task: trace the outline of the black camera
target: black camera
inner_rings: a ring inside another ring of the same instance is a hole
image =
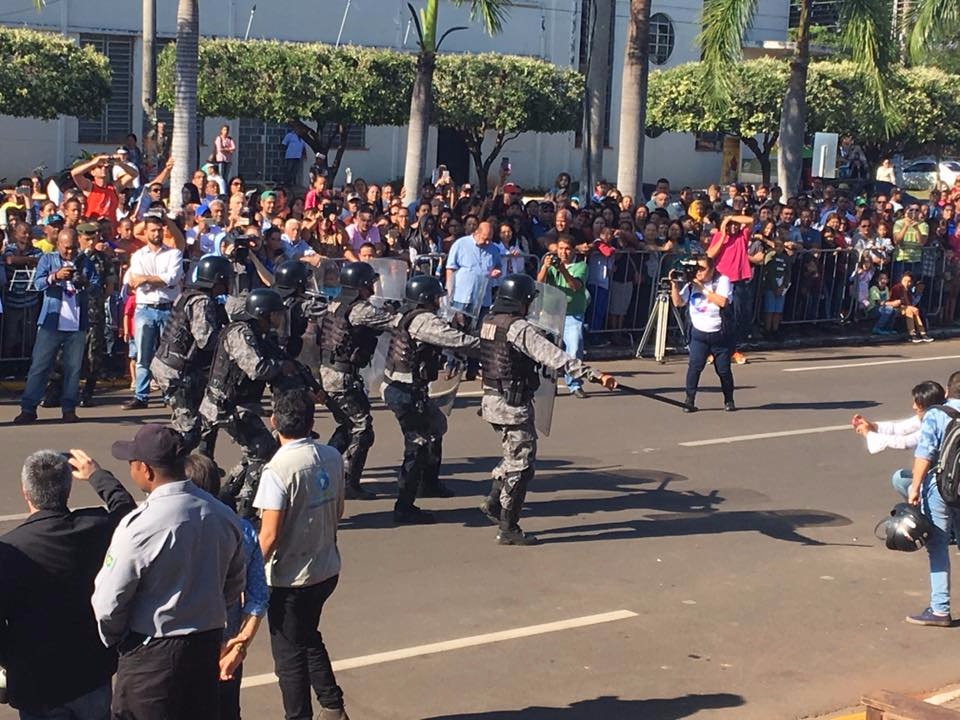
[[[321,211],[322,217],[327,218],[332,215],[339,216],[339,213],[336,205],[332,203],[325,203],[322,207]]]
[[[695,279],[699,265],[696,260],[686,259],[680,261],[677,267],[670,270],[669,275],[670,280],[677,283],[687,283],[691,282]]]
[[[545,257],[548,265],[552,266],[556,265],[559,259],[556,253],[546,253]]]

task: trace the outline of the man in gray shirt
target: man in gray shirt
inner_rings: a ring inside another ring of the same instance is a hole
[[[266,576],[271,592],[267,613],[272,651],[287,720],[309,720],[313,717],[310,693],[312,687],[321,706],[317,720],[348,720],[343,703],[343,693],[338,685],[318,626],[324,604],[337,586],[340,568],[340,557],[336,542],[337,525],[344,511],[344,461],[339,452],[310,438],[314,420],[315,402],[307,393],[289,391],[276,394],[271,422],[279,437],[280,448],[264,467],[254,504],[261,512],[260,546],[266,565]]]
[[[129,461],[132,481],[149,496],[145,502],[120,521],[95,582],[92,604],[101,640],[109,647],[117,646],[120,654],[112,711],[115,717],[130,717],[139,720],[207,720],[218,717],[219,657],[227,606],[238,600],[246,582],[246,570],[240,525],[229,508],[185,479],[180,435],[170,428],[154,423],[143,425],[131,442],[115,442],[111,452],[116,459]]]

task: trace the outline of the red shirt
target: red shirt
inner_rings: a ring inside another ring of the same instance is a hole
[[[105,218],[110,222],[112,230],[115,234],[117,219],[116,212],[119,206],[119,197],[116,191],[111,185],[99,186],[94,183],[86,197],[86,202],[84,213],[88,219]]]
[[[908,306],[912,304],[912,299],[908,290],[901,284],[898,283],[891,287],[890,294],[890,300],[901,300],[901,306]]]
[[[719,240],[720,248],[715,257],[715,266],[716,272],[727,277],[732,282],[751,279],[752,273],[747,251],[750,234],[750,228],[743,228],[738,235],[732,236],[725,233],[723,237],[719,239],[720,230],[715,230],[711,236],[710,247],[713,247]]]

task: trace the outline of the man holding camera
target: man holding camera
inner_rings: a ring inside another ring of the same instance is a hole
[[[688,269],[670,271],[671,298],[675,307],[689,306],[690,328],[688,368],[686,378],[686,397],[683,409],[687,413],[697,411],[695,400],[701,374],[706,364],[708,355],[714,355],[714,366],[720,381],[724,399],[724,411],[736,411],[733,397],[734,383],[731,367],[731,357],[735,340],[734,332],[724,315],[732,294],[730,279],[716,272],[713,258],[703,255],[695,258],[696,266]]]
[[[536,281],[561,289],[567,296],[567,305],[563,337],[564,350],[569,355],[578,359],[582,358],[583,338],[583,320],[588,302],[586,283],[588,272],[587,264],[582,261],[575,262],[574,241],[570,235],[562,233],[558,236],[556,253],[545,253]],[[570,394],[582,400],[586,395],[582,388],[582,380],[567,374],[564,379]]]
[[[90,287],[99,288],[100,279],[96,269],[87,257],[79,253],[79,247],[76,231],[64,228],[58,235],[57,252],[43,255],[38,263],[33,282],[34,288],[44,296],[38,319],[38,331],[32,354],[31,365],[21,403],[21,413],[13,420],[14,424],[29,424],[37,419],[36,408],[43,397],[49,374],[58,352],[63,351],[64,376],[61,403],[63,421],[74,422],[78,420],[75,410],[78,399],[81,368],[89,319],[88,314],[88,293]]]

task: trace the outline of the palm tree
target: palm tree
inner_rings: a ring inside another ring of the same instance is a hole
[[[195,162],[197,130],[197,87],[199,31],[199,19],[198,0],[179,0],[177,11],[177,27],[175,56],[174,115],[171,145],[171,154],[175,162],[171,175],[171,206],[178,209],[181,205],[180,188],[191,180],[191,175]]]
[[[896,108],[889,99],[885,83],[886,71],[896,55],[893,28],[893,10],[891,0],[839,0],[838,8],[842,30],[842,45],[866,77],[879,108],[892,129],[897,116]],[[744,34],[751,25],[758,0],[704,0],[703,29],[699,38],[705,70],[703,79],[705,99],[717,108],[734,101],[730,82],[732,66],[742,58],[741,50]],[[799,22],[790,67],[789,85],[783,101],[779,138],[778,180],[787,198],[799,190],[802,166],[802,154],[806,129],[806,80],[810,57],[809,49],[812,0],[799,0]],[[948,36],[960,27],[960,5],[954,0],[914,0],[903,31],[909,39],[910,52],[915,58],[935,39]]]
[[[447,30],[437,39],[437,25],[439,0],[426,0],[425,6],[418,15],[413,6],[408,4],[417,31],[419,50],[411,101],[404,175],[404,186],[408,194],[408,200],[415,200],[423,177],[431,110],[433,76],[437,54],[443,41],[451,32],[468,28],[456,27]],[[500,32],[508,8],[513,0],[470,0],[470,19],[480,18],[487,33],[491,35]],[[449,0],[456,6],[461,6],[465,0]]]
[[[588,31],[587,38],[588,50],[586,68],[586,87],[584,95],[584,116],[583,120],[581,185],[589,189],[602,174],[604,146],[606,134],[606,105],[610,68],[611,27],[615,0],[583,0],[589,7]]]
[[[622,78],[617,186],[622,194],[639,198],[642,190],[642,181],[645,128],[651,0],[630,0],[630,18],[626,43]],[[593,187],[581,189],[581,194],[592,193]]]

